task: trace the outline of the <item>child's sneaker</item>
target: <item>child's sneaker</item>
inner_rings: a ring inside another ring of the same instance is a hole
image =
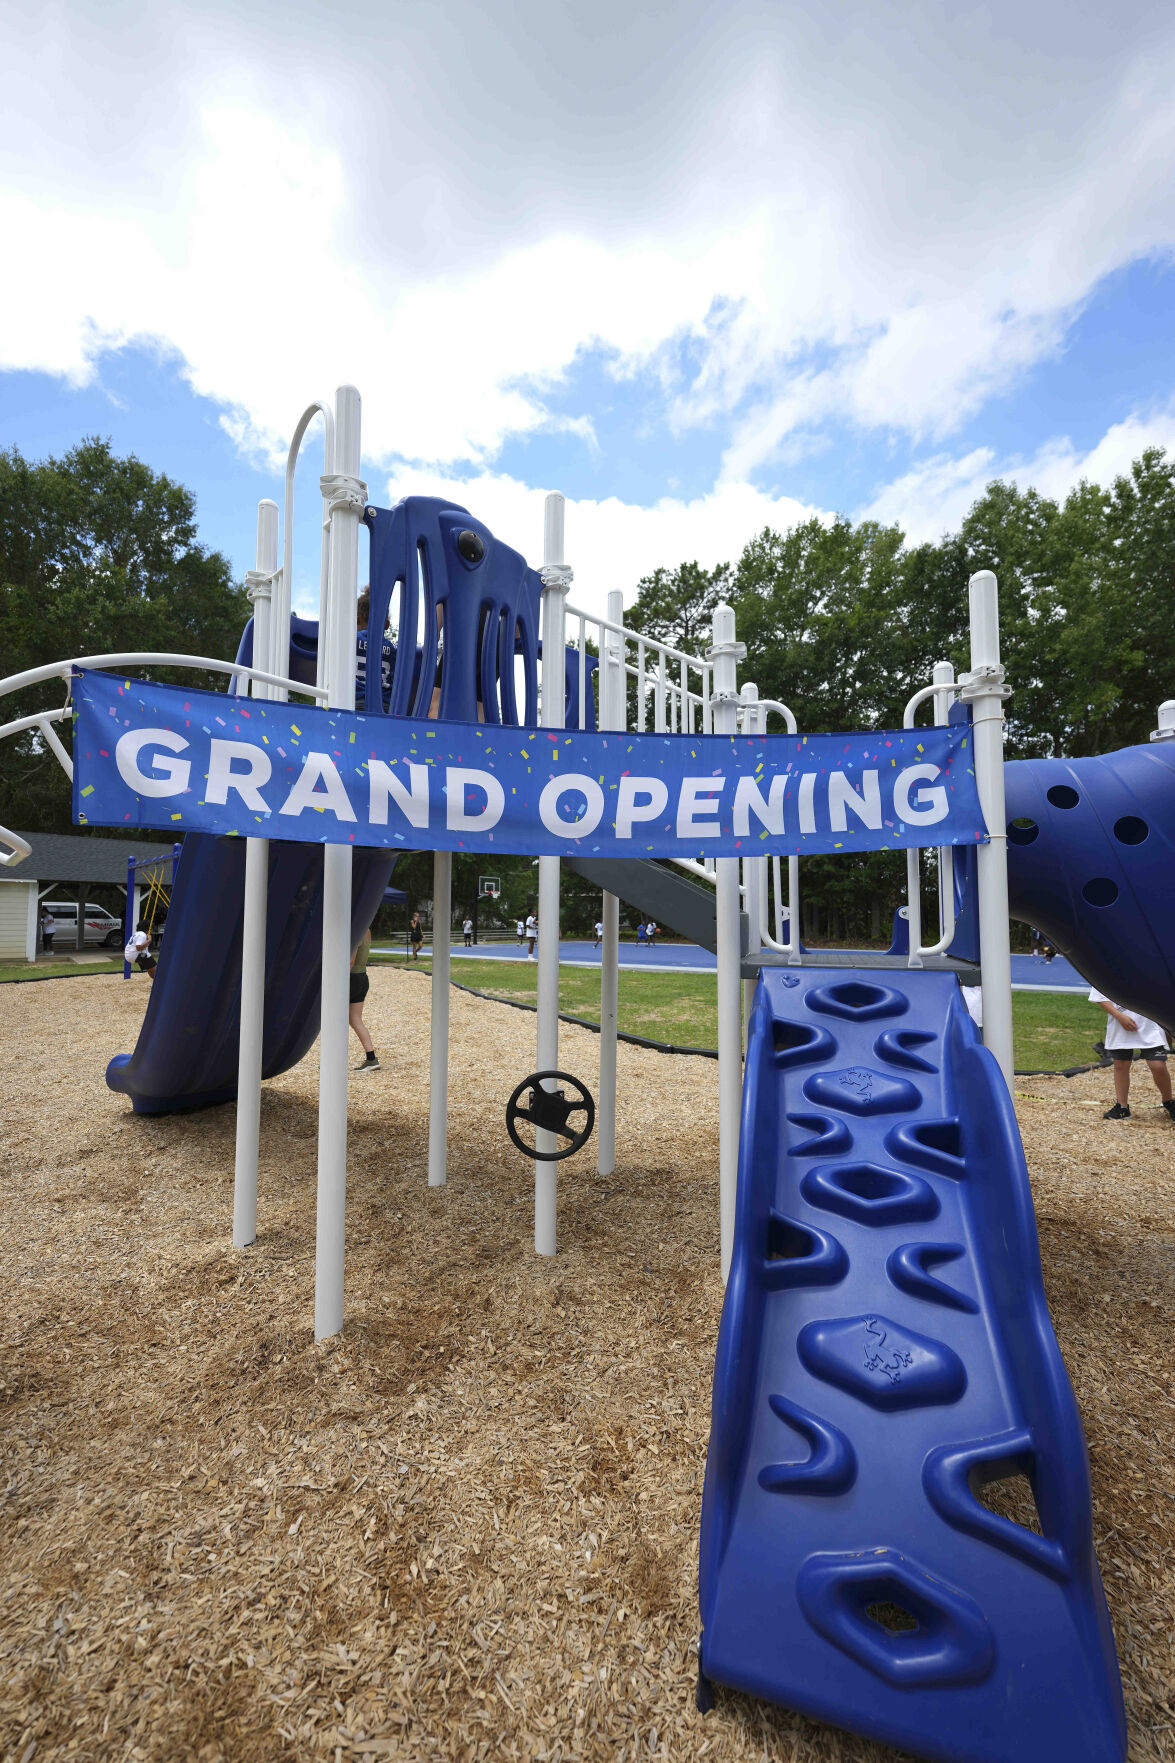
[[[363,1061],[353,1068],[355,1071],[372,1071],[381,1069],[379,1060],[374,1052],[366,1055]]]
[[[1162,1105],[1172,1122],[1175,1122],[1175,1099],[1164,1101]]]
[[[1121,1120],[1129,1118],[1131,1113],[1129,1106],[1116,1103],[1102,1115],[1104,1120]]]

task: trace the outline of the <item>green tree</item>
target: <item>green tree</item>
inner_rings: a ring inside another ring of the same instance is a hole
[[[5,672],[17,672],[77,655],[124,650],[174,651],[232,658],[250,610],[244,591],[233,582],[229,560],[197,543],[194,498],[186,488],[132,457],[116,458],[108,441],[90,437],[62,457],[30,462],[16,448],[0,452],[0,646]],[[43,831],[66,830],[72,821],[69,787],[56,762],[35,733],[6,741],[0,773],[0,823]],[[53,688],[44,686],[4,700],[3,721],[53,705]],[[186,683],[224,687],[223,676],[184,674]]]
[[[659,568],[639,582],[636,601],[626,614],[626,622],[633,630],[659,639],[689,654],[699,654],[708,646],[714,607],[730,592],[730,565],[722,564],[709,572],[694,560],[673,570]]]
[[[732,602],[747,656],[739,674],[757,683],[761,696],[786,702],[805,732],[900,725],[905,704],[942,658],[961,672],[970,666],[967,581],[974,571],[991,567],[999,579],[1003,656],[1012,693],[1007,707],[1009,756],[1098,753],[1148,738],[1159,700],[1175,692],[1175,460],[1151,448],[1108,491],[1082,482],[1061,502],[1003,481],[991,482],[959,527],[936,542],[907,547],[901,529],[865,522],[810,520],[783,534],[767,529],[750,540],[735,566],[707,573],[695,563],[646,577],[629,622],[655,635],[704,647],[713,606],[722,595]],[[804,866],[804,896],[822,909],[825,933],[852,939],[887,925],[904,887],[904,861],[889,853],[849,859],[811,859]]]
[[[1003,657],[1012,691],[1008,709],[1009,755],[1086,755],[1145,740],[1155,723],[1157,704],[1175,679],[1175,635],[1170,614],[1175,576],[1175,463],[1159,449],[1150,449],[1108,490],[1081,481],[1061,503],[1002,483],[992,483],[962,523],[965,572],[990,566],[999,578]]]
[[[1080,718],[1074,705],[1067,751],[1092,754],[1119,745],[1146,741],[1155,723],[1158,702],[1175,694],[1175,458],[1154,447],[1133,463],[1129,475],[1117,478],[1104,502],[1104,539],[1098,575],[1091,581],[1083,615],[1082,663],[1092,677]],[[1066,503],[1066,514],[1078,491]]]

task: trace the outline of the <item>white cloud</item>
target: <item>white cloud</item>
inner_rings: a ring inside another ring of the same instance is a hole
[[[901,526],[911,544],[939,538],[944,532],[957,530],[968,511],[993,479],[1002,479],[1060,501],[1083,479],[1108,488],[1117,476],[1128,474],[1131,464],[1149,446],[1175,451],[1175,405],[1148,414],[1136,413],[1111,427],[1093,447],[1083,452],[1067,438],[1055,438],[1029,457],[999,458],[991,447],[979,447],[955,458],[943,453],[923,462],[886,486],[858,516]]]
[[[20,268],[0,281],[0,363],[84,379],[103,347],[145,337],[178,354],[194,388],[223,405],[241,445],[271,451],[308,395],[351,379],[363,389],[368,453],[467,474],[491,469],[505,441],[551,427],[547,401],[587,349],[602,349],[620,375],[655,369],[673,425],[713,424],[729,440],[718,499],[805,431],[834,420],[939,442],[990,395],[1063,343],[1067,325],[1102,276],[1137,257],[1175,249],[1175,20],[1141,1],[1080,15],[1060,0],[950,10],[926,0],[849,0],[835,8],[682,0],[672,13],[604,0],[590,8],[520,7],[509,15],[463,0],[422,8],[357,0],[344,22],[317,4],[140,8],[75,4],[9,11],[0,119],[0,225]],[[588,433],[590,410],[560,415]]]

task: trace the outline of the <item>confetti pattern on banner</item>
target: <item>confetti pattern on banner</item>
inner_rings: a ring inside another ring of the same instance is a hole
[[[598,733],[391,718],[205,692],[79,670],[74,675],[74,819],[80,824],[183,829],[225,835],[410,849],[664,858],[810,854],[972,844],[987,837],[976,788],[970,725],[823,735],[733,735]]]

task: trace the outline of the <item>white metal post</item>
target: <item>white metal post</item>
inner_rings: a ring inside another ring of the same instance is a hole
[[[749,920],[748,955],[758,954],[762,947],[762,912],[763,890],[767,887],[766,858],[750,857],[742,860],[745,909]],[[760,713],[758,688],[753,682],[744,682],[740,691],[743,735],[754,735],[765,731],[766,717]],[[756,980],[747,978],[742,981],[742,1019],[744,1048],[749,1034],[749,1020]]]
[[[246,840],[234,1187],[233,1246],[246,1247],[256,1238],[260,1115],[263,1053],[269,852],[268,839],[252,838]],[[257,517],[256,568],[247,584],[254,615],[253,665],[272,670],[272,597],[274,576],[278,566],[279,509],[269,498],[259,501]],[[252,696],[265,699],[271,690],[264,682],[253,681]],[[282,672],[288,667],[288,652],[283,658]]]
[[[601,1013],[599,1088],[597,1119],[598,1174],[611,1175],[615,1166],[619,941],[619,896],[607,891],[602,894]],[[623,640],[613,632],[603,632],[603,663],[600,674],[600,728],[623,730],[627,722]],[[623,594],[617,589],[608,593],[606,616],[609,624],[623,625]]]
[[[947,901],[954,884],[953,847],[938,848],[938,889],[939,941],[945,937],[948,923]],[[937,726],[948,726],[953,694],[945,690],[934,694],[934,721]],[[934,664],[932,672],[932,680],[935,685],[953,685],[955,678],[953,664],[948,661],[941,661]]]
[[[543,644],[541,692],[541,722],[544,729],[565,727],[565,601],[572,574],[564,562],[564,497],[556,491],[545,498],[542,616]],[[558,1067],[559,944],[559,909],[560,859],[541,855],[539,865],[537,1012],[537,1069],[548,1070]],[[554,1162],[535,1162],[535,1250],[542,1255],[555,1255],[557,1244],[557,1177]],[[558,1139],[546,1130],[536,1132],[536,1148],[547,1151],[559,1149]]]
[[[1175,700],[1165,700],[1158,708],[1158,727],[1148,736],[1151,742],[1175,738]]]
[[[719,858],[716,865],[718,1055],[719,1059],[720,1212],[721,1271],[724,1282],[728,1275],[733,1248],[742,1081],[742,1032],[740,998],[740,918],[739,859]],[[745,646],[735,641],[735,613],[729,605],[720,602],[713,617],[713,643],[706,656],[713,664],[712,729],[717,734],[734,735],[737,721],[737,662],[745,653]]]
[[[348,1006],[351,936],[352,851],[349,845],[331,843],[324,846],[324,869],[315,1306],[315,1339],[339,1333],[343,1324],[347,1134]],[[324,475],[323,492],[331,523],[330,539],[328,623],[319,633],[327,653],[325,684],[330,708],[354,710],[358,552],[358,527],[367,492],[360,480],[360,396],[354,387],[342,386],[336,396],[335,460],[338,476]]]
[[[36,962],[41,911],[38,893],[37,882],[25,883],[26,889],[26,960],[31,963]]]
[[[1003,699],[1006,695],[1000,652],[997,577],[986,569],[969,578],[971,670],[964,692],[972,707],[976,782],[989,837],[978,849],[978,905],[982,975],[983,1036],[1011,1090],[1014,1070],[1007,867],[1007,850],[1004,769]]]
[[[434,1187],[445,1185],[447,1177],[447,1105],[450,1008],[450,958],[452,903],[452,853],[439,851],[434,854],[432,950],[428,1186]]]

